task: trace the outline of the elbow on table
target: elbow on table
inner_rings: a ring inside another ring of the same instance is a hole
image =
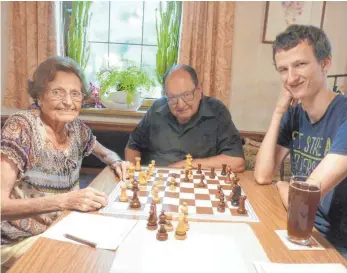
[[[245,160],[243,158],[239,158],[241,159],[237,160],[237,162],[234,162],[233,166],[232,170],[233,168],[233,172],[240,173],[244,172],[245,170]]]
[[[269,176],[259,173],[259,171],[255,170],[254,175],[255,180],[258,184],[263,185],[267,185],[272,183],[272,176]]]

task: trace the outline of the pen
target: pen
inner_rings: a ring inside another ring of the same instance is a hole
[[[64,234],[65,237],[69,239],[80,243],[83,244],[87,245],[91,247],[96,248],[97,244],[97,243],[84,239],[80,238],[70,234]]]

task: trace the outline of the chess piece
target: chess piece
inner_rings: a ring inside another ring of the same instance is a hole
[[[160,215],[159,216],[159,225],[166,225],[166,223],[167,215],[166,215],[164,210],[162,210]]]
[[[176,184],[175,177],[171,177],[170,182],[169,190],[170,189],[171,190],[175,190],[176,188]]]
[[[226,170],[227,164],[222,164],[222,168],[221,175],[225,176],[227,174]]]
[[[222,187],[223,186],[219,185],[217,186],[217,190],[218,190],[216,194],[216,198],[219,199],[222,192]]]
[[[240,179],[237,175],[237,173],[232,173],[234,174],[233,181],[237,183],[238,181],[239,183]]]
[[[245,208],[245,200],[248,198],[245,196],[240,196],[239,203],[239,208],[237,210],[238,213],[241,214],[247,214],[247,212]]]
[[[171,222],[172,220],[172,215],[173,214],[169,213],[167,215],[165,228],[167,232],[169,232],[173,231],[173,226]]]
[[[158,195],[159,191],[158,187],[157,186],[153,186],[152,191],[153,198],[153,202],[157,204],[160,203],[160,199]]]
[[[181,209],[181,211],[184,215],[188,215],[188,207],[186,202],[183,202]]]
[[[149,164],[149,168],[147,169],[148,171],[149,177],[153,176],[154,170],[154,168],[152,164]]]
[[[121,189],[120,202],[128,202],[128,197],[126,191],[126,187],[125,185],[121,185]]]
[[[189,226],[188,219],[186,215],[184,215],[184,220],[186,231],[190,230],[189,229]]]
[[[189,182],[190,180],[188,176],[189,176],[189,170],[187,169],[185,169],[185,175],[184,182]]]
[[[179,217],[179,221],[175,231],[175,238],[178,240],[185,240],[187,236],[186,235],[186,225],[184,221],[184,214],[180,213]]]
[[[192,171],[193,170],[189,169],[188,176],[189,179],[193,179],[193,176]]]
[[[233,189],[233,194],[231,202],[233,206],[239,206],[239,201],[241,194],[241,187],[238,185],[236,185]]]
[[[215,168],[212,167],[210,173],[210,178],[213,179],[215,178]]]
[[[232,182],[230,175],[231,177],[231,172],[229,169],[227,172],[225,183],[227,184],[231,184]]]
[[[132,189],[133,187],[133,186],[132,182],[134,182],[134,181],[130,182],[130,180],[126,185],[127,189]]]
[[[198,174],[202,174],[201,166],[200,162],[198,165],[198,169],[196,173]]]
[[[141,204],[137,195],[138,190],[139,192],[138,182],[136,180],[133,183],[133,187],[132,189],[133,193],[133,197],[130,203],[130,207],[133,208],[140,208],[141,206]]]
[[[143,185],[147,185],[147,178],[145,173],[144,172],[140,172],[139,175],[139,181],[141,186]]]
[[[140,163],[141,159],[140,157],[135,157],[136,164],[135,169],[135,171],[141,171],[141,167]]]
[[[162,241],[166,241],[168,238],[168,234],[166,230],[164,225],[162,224],[161,224],[156,236],[157,240]]]
[[[235,186],[236,184],[237,186],[239,179],[236,173],[233,173],[232,178],[232,182]]]
[[[198,187],[202,187],[202,188],[206,187],[206,184],[204,182],[205,176],[202,174],[200,177],[200,181],[198,185]]]
[[[163,174],[161,173],[159,173],[159,185],[163,185]]]
[[[226,205],[224,199],[224,195],[222,192],[220,195],[220,200],[218,204],[217,211],[220,212],[225,212],[225,207]]]
[[[155,160],[151,160],[151,162],[153,170],[154,170],[155,166]]]
[[[233,195],[234,195],[233,191],[231,191],[229,196],[227,196],[226,200],[228,201],[232,201]]]
[[[129,182],[133,182],[134,180],[135,166],[131,163],[128,170],[128,176],[129,176],[128,178]]]
[[[153,202],[151,205],[149,219],[148,217],[147,224],[147,229],[152,230],[156,230],[158,226],[157,221],[157,217],[155,205]]]

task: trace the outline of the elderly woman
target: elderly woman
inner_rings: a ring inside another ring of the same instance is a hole
[[[34,73],[33,78],[29,85],[29,92],[38,107],[34,109],[21,111],[11,116],[4,125],[1,132],[1,214],[2,218],[1,227],[1,249],[2,263],[12,264],[33,242],[37,235],[45,231],[59,215],[60,211],[65,210],[91,211],[96,210],[107,204],[107,197],[104,193],[91,188],[79,189],[79,173],[83,157],[87,156],[92,153],[105,163],[111,166],[122,179],[126,175],[127,163],[120,160],[120,157],[100,144],[90,130],[78,117],[86,90],[83,73],[75,61],[68,58],[58,57],[52,57],[41,63]]]

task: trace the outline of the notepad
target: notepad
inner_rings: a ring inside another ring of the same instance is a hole
[[[169,232],[167,241],[160,241],[156,239],[157,230],[152,231],[146,228],[147,221],[139,221],[132,231],[130,235],[126,237],[124,241],[115,254],[115,258],[110,273],[183,273],[187,272],[196,273],[226,272],[245,273],[257,273],[253,265],[253,261],[268,262],[269,260],[259,241],[249,225],[242,223],[219,223],[189,222],[189,228],[186,240],[177,240],[174,236],[174,232]],[[176,227],[177,222],[173,220],[172,224]]]
[[[96,248],[115,250],[129,233],[136,224],[138,220],[120,219],[109,216],[75,212],[72,212],[60,221],[43,233],[42,237],[79,244],[83,244],[65,237],[65,234],[69,234],[76,237],[96,244]]]
[[[270,263],[266,263],[259,262],[255,263],[254,264],[254,265],[257,271],[257,273],[309,273],[328,273],[332,272],[337,273],[347,273],[347,271],[345,267],[341,264],[292,264]]]

